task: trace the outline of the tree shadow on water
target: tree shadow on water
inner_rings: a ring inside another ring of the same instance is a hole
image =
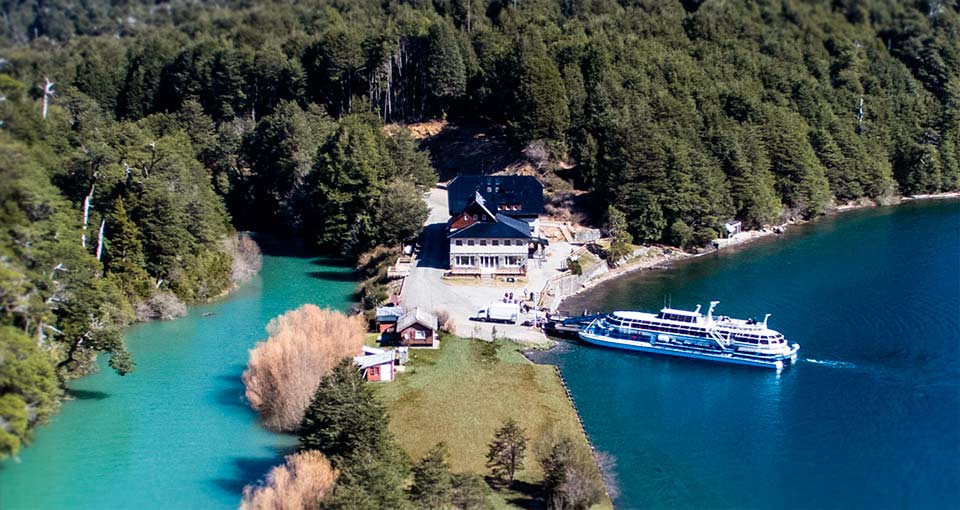
[[[242,409],[245,413],[256,414],[249,406],[246,400],[245,395],[246,388],[242,380],[242,374],[246,367],[243,365],[235,364],[230,366],[227,373],[216,375],[215,378],[218,382],[217,388],[213,393],[212,400],[215,405]]]
[[[311,263],[315,265],[340,268],[355,268],[355,263],[348,258],[338,257],[322,256],[314,259]]]
[[[103,400],[109,398],[110,394],[105,392],[93,390],[67,389],[65,394],[69,397],[78,400]]]
[[[295,446],[274,449],[274,454],[261,457],[239,456],[231,458],[232,465],[233,463],[231,477],[211,479],[211,483],[218,488],[239,498],[242,494],[243,488],[248,485],[254,484],[263,479],[272,468],[283,463],[284,456],[291,454],[296,450]]]
[[[311,277],[326,281],[345,282],[357,282],[357,274],[353,271],[312,271],[307,274]]]

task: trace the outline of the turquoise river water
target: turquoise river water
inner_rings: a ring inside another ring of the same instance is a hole
[[[618,508],[656,507],[685,508],[957,508],[960,504],[960,232],[960,202],[953,201],[854,211],[793,229],[783,238],[736,251],[707,255],[673,269],[642,272],[605,284],[564,304],[569,310],[659,309],[667,298],[684,309],[719,299],[718,314],[747,317],[772,313],[770,325],[801,345],[799,364],[783,372],[632,353],[570,343],[539,357],[561,367],[595,447],[616,455],[621,496],[615,500]]]
[[[76,398],[65,403],[50,425],[40,428],[32,445],[22,450],[18,458],[0,464],[0,508],[5,509],[136,509],[159,508],[193,509],[237,508],[243,486],[263,476],[296,442],[290,437],[272,434],[259,427],[255,414],[244,404],[241,376],[246,364],[248,349],[265,336],[264,327],[270,319],[305,302],[342,309],[349,306],[354,284],[350,268],[293,252],[266,247],[262,274],[227,298],[216,303],[191,308],[187,317],[173,321],[147,323],[131,328],[125,336],[138,365],[134,373],[121,379],[102,363],[101,373],[69,384]]]

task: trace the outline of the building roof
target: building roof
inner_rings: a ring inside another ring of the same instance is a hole
[[[389,350],[376,354],[372,354],[354,357],[354,361],[362,370],[370,367],[389,363],[393,363],[394,357],[394,350]]]
[[[736,230],[742,227],[741,221],[735,220],[732,220],[725,222],[724,227],[727,232],[732,233]]]
[[[400,318],[397,323],[397,331],[401,331],[415,323],[418,323],[435,331],[438,329],[438,320],[436,316],[419,308],[415,308],[401,317]]]
[[[512,216],[538,216],[543,210],[543,186],[536,178],[529,176],[508,175],[504,176],[458,175],[448,186],[448,206],[450,215],[455,216],[464,210],[474,199],[477,194],[481,195],[485,207],[494,212],[503,212]],[[500,208],[506,205],[519,207],[520,208],[507,210]]]
[[[529,239],[531,236],[531,229],[530,224],[524,221],[512,218],[503,214],[497,214],[494,221],[478,221],[467,227],[456,231],[450,234],[448,238],[518,238]]]
[[[376,308],[376,317],[378,322],[394,322],[405,313],[405,308],[398,306],[385,306]]]

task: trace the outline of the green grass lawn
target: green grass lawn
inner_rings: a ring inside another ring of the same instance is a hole
[[[487,446],[497,428],[508,418],[513,418],[526,430],[528,445],[525,470],[518,475],[519,482],[538,483],[542,475],[537,459],[558,435],[568,435],[586,447],[586,438],[579,427],[575,411],[565,395],[554,367],[534,364],[520,354],[520,345],[502,342],[494,355],[487,342],[444,335],[439,350],[411,350],[407,370],[393,382],[376,385],[376,391],[389,410],[391,418],[390,429],[414,461],[420,458],[435,444],[442,441],[449,446],[451,470],[486,475],[490,472],[485,466]],[[506,501],[520,494],[500,493],[497,507],[512,508]],[[610,508],[609,500],[600,507]]]

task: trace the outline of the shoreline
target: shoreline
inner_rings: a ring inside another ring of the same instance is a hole
[[[642,270],[672,268],[676,262],[690,260],[723,250],[744,248],[761,240],[767,240],[781,236],[792,226],[808,224],[849,211],[881,207],[890,207],[907,203],[938,200],[960,199],[960,190],[942,193],[899,196],[889,204],[878,204],[872,200],[862,199],[837,206],[829,213],[807,220],[790,220],[778,225],[765,227],[761,229],[744,231],[730,238],[713,241],[725,241],[721,246],[695,253],[690,253],[678,248],[655,244],[638,246],[634,252],[634,256],[622,264],[607,271],[585,282],[575,291],[558,300],[556,307],[558,311],[568,299],[588,291],[602,284],[631,273]],[[649,250],[659,249],[661,253],[640,261],[641,256],[635,255],[641,250]]]
[[[839,206],[829,213],[810,220],[789,221],[777,226],[742,232],[720,247],[696,253],[691,253],[675,248],[658,245],[641,246],[634,250],[633,257],[622,265],[608,270],[586,281],[575,291],[559,299],[555,308],[560,309],[568,299],[588,291],[602,284],[631,273],[647,269],[671,269],[677,261],[690,260],[728,248],[742,248],[754,244],[758,241],[778,237],[785,233],[788,227],[810,223],[848,211],[877,207],[895,206],[907,202],[950,199],[960,199],[960,192],[946,192],[946,193],[900,197],[891,204],[881,205],[871,201],[850,203]],[[533,364],[553,367],[562,383],[567,398],[576,415],[584,435],[592,451],[596,454],[592,438],[583,424],[582,417],[564,378],[559,365],[537,360],[534,351],[549,352],[556,350],[562,345],[562,341],[545,335],[552,345],[535,349],[528,348],[520,351],[524,357]],[[659,249],[660,253],[648,258],[635,255],[642,250],[648,251]],[[609,490],[605,476],[603,480],[604,488]],[[597,468],[603,471],[598,462]]]

